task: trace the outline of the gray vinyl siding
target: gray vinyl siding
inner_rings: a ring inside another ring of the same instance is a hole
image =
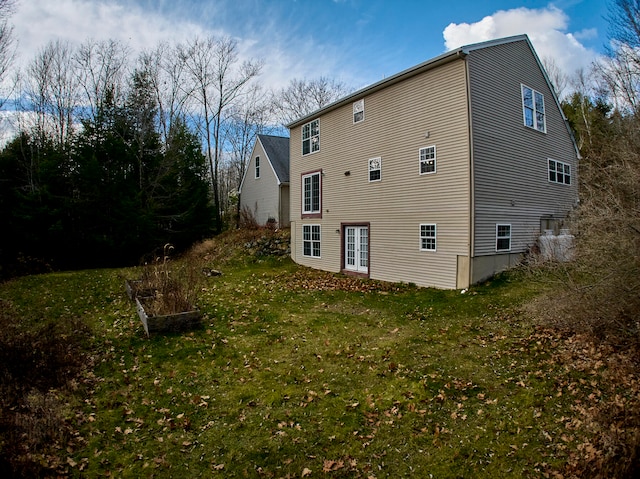
[[[247,207],[253,214],[258,224],[262,225],[266,224],[270,217],[279,222],[279,203],[280,189],[277,178],[259,141],[257,141],[252,154],[242,186],[241,195],[241,207]],[[260,178],[255,178],[255,161],[256,157],[260,157]]]
[[[495,223],[512,224],[511,254],[525,252],[534,242],[540,231],[540,216],[565,217],[577,200],[577,160],[575,149],[561,113],[526,41],[518,41],[472,51],[467,59],[469,69],[473,151],[475,232],[473,256],[495,255]],[[524,126],[521,90],[521,83],[545,95],[546,134]],[[549,183],[548,178],[548,158],[571,164],[572,186]]]
[[[365,121],[354,124],[351,103],[325,113],[320,118],[320,152],[302,156],[301,125],[292,128],[290,144],[291,169],[290,177],[292,232],[292,258],[300,264],[335,272],[341,270],[342,223],[369,224],[370,257],[369,276],[374,279],[410,282],[423,286],[456,288],[457,256],[469,256],[470,194],[468,116],[466,80],[464,61],[458,59],[365,96]],[[301,219],[301,174],[322,169],[322,218]],[[322,229],[321,258],[303,257],[301,247],[303,224],[320,224]],[[437,224],[437,250],[433,252],[420,251],[419,226],[422,222]],[[437,150],[436,174],[419,175],[419,148],[435,145]],[[382,158],[381,181],[368,182],[368,160],[375,157]]]

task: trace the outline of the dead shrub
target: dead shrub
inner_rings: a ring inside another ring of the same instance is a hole
[[[595,339],[608,341],[619,346],[637,344],[640,339],[640,144],[636,149],[628,146],[613,148],[605,159],[597,156],[584,159],[581,171],[581,202],[572,219],[572,230],[576,235],[576,248],[573,262],[566,264],[548,264],[543,267],[542,277],[553,282],[553,290],[542,302],[536,312],[545,322],[577,332],[591,333]]]
[[[143,265],[141,279],[138,288],[150,292],[150,297],[145,302],[145,307],[149,315],[168,315],[192,310],[196,302],[202,279],[201,262],[195,254],[185,254],[182,258],[174,260],[170,257],[174,247],[167,243],[163,248],[161,253],[155,255]]]
[[[240,212],[239,223],[239,228],[247,230],[252,230],[259,229],[260,226],[256,219],[253,211],[251,211],[246,205],[241,208]]]
[[[550,284],[549,293],[529,305],[529,309],[544,325],[563,330],[571,337],[583,335],[584,341],[593,345],[593,352],[582,350],[580,361],[590,360],[594,364],[593,371],[606,357],[608,374],[600,378],[599,384],[611,400],[597,402],[586,407],[575,405],[592,437],[579,447],[580,456],[570,463],[567,470],[572,477],[603,478],[640,477],[640,389],[638,378],[640,374],[638,355],[640,344],[640,136],[636,118],[612,117],[606,143],[600,149],[588,151],[580,165],[580,204],[572,216],[572,231],[576,237],[574,261],[565,264],[547,263],[530,271],[533,278],[542,279]],[[570,367],[578,367],[577,358],[567,360]],[[618,366],[625,362],[625,372]]]

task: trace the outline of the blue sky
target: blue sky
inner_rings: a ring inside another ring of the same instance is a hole
[[[267,87],[278,88],[285,86],[291,78],[314,78],[322,75],[340,80],[354,87],[362,87],[461,45],[515,34],[528,33],[541,59],[549,56],[570,75],[578,68],[585,68],[603,52],[607,39],[607,0],[562,0],[551,3],[542,1],[489,1],[323,0],[57,0],[19,0],[18,10],[12,19],[20,44],[21,62],[27,62],[47,41],[60,39],[79,43],[88,39],[114,38],[128,43],[134,51],[153,47],[162,41],[174,42],[183,41],[197,35],[230,35],[237,39],[243,57],[264,60],[262,80]]]

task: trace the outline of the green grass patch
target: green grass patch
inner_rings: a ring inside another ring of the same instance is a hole
[[[469,290],[465,294],[347,278],[298,267],[288,259],[239,256],[223,262],[213,258],[210,266],[221,269],[224,275],[204,280],[197,304],[204,314],[203,328],[189,333],[145,336],[134,307],[124,293],[124,277],[135,277],[136,270],[107,270],[52,274],[22,278],[0,285],[0,299],[9,303],[29,324],[74,317],[93,331],[88,347],[92,360],[76,390],[65,395],[72,432],[57,453],[59,460],[51,469],[78,477],[536,477],[562,466],[582,441],[579,432],[567,430],[575,402],[591,393],[588,372],[567,369],[552,358],[549,335],[539,332],[519,311],[519,306],[539,293],[539,288],[514,273]]]

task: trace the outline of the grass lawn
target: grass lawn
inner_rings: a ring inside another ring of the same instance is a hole
[[[550,477],[581,451],[587,439],[580,412],[599,391],[595,380],[598,370],[569,367],[554,352],[559,339],[536,327],[520,311],[520,307],[543,289],[513,272],[461,293],[355,279],[302,268],[287,258],[245,256],[214,257],[209,264],[224,275],[205,279],[197,302],[204,315],[203,328],[189,333],[147,336],[124,289],[124,279],[137,276],[136,269],[69,272],[27,277],[0,284],[0,296],[27,324],[78,318],[91,329],[84,374],[58,393],[59,410],[71,432],[53,438],[54,452],[42,456],[52,470],[78,477],[376,477],[465,478]]]

